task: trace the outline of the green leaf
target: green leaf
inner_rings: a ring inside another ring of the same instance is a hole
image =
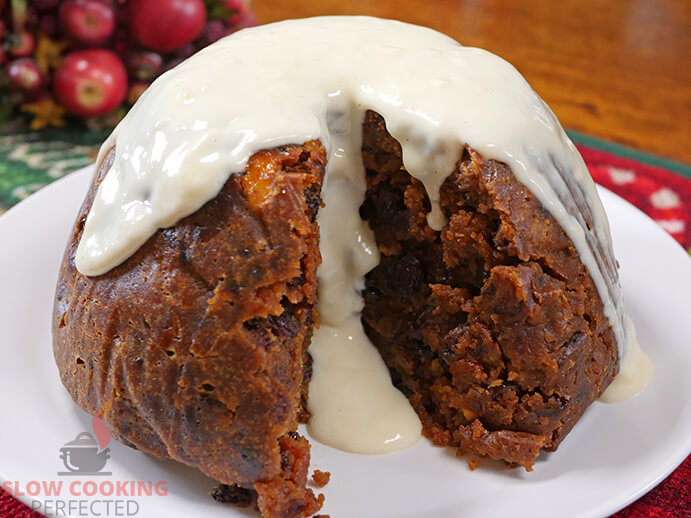
[[[26,0],[11,0],[11,4],[13,21],[13,26],[14,30],[18,32],[24,29],[26,21],[26,17],[27,5]]]
[[[226,7],[224,1],[214,0],[206,0],[205,2],[207,10],[207,15],[208,19],[216,19],[225,20],[234,15],[239,11],[237,10]]]

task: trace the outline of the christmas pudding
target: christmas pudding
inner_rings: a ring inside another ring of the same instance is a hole
[[[307,516],[319,510],[323,499],[306,487],[310,444],[296,432],[299,421],[309,421],[310,436],[350,452],[375,453],[405,448],[423,434],[434,442],[530,468],[541,450],[554,450],[616,375],[629,338],[606,216],[584,163],[549,109],[511,65],[484,50],[464,47],[435,31],[398,22],[362,17],[328,17],[290,21],[244,30],[214,44],[156,80],[102,146],[95,175],[69,241],[58,280],[53,323],[54,350],[63,383],[82,410],[100,414],[120,441],[144,452],[193,465],[229,488],[252,491],[264,516]]]

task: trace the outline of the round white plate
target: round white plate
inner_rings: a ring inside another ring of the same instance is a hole
[[[656,374],[652,384],[641,395],[620,404],[594,403],[555,453],[541,455],[532,473],[486,461],[474,473],[448,449],[433,447],[423,438],[410,450],[382,456],[363,456],[343,453],[313,442],[312,468],[331,471],[331,481],[324,489],[327,499],[323,511],[335,518],[438,517],[605,517],[633,501],[668,475],[691,451],[691,277],[691,260],[677,243],[641,212],[607,190],[599,190],[610,217],[616,252],[620,263],[627,310],[637,326],[640,343],[654,361]],[[81,432],[91,431],[91,418],[76,407],[60,382],[51,347],[50,324],[55,282],[64,246],[91,176],[88,171],[80,171],[50,185],[0,217],[0,392],[0,481],[23,501],[47,514],[64,516],[123,515],[112,500],[118,500],[136,516],[211,517],[256,516],[253,512],[214,502],[207,494],[215,483],[195,470],[170,461],[153,459],[112,440],[110,457],[104,469],[112,475],[76,477],[57,474],[66,471],[58,451]],[[150,483],[163,482],[166,495],[146,495]],[[60,496],[46,495],[43,484],[62,483]],[[116,481],[129,481],[119,496],[106,494]],[[93,497],[82,494],[99,488]],[[141,490],[131,491],[142,480]]]

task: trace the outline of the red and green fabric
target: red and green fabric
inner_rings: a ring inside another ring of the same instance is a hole
[[[691,254],[691,167],[685,165],[579,134],[571,131],[570,136],[579,149],[595,182],[609,189],[643,211],[676,239]]]

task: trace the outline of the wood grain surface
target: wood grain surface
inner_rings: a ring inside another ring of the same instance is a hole
[[[691,0],[456,0],[255,0],[254,6],[262,23],[291,18],[336,14],[362,14],[397,19],[430,27],[450,35],[465,45],[482,47],[503,57],[513,64],[552,108],[566,128],[686,163],[691,163]]]

